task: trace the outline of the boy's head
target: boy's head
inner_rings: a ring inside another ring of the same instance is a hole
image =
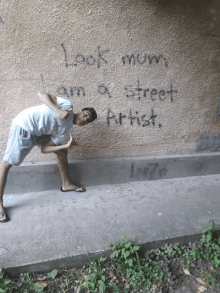
[[[89,123],[93,122],[96,118],[97,120],[97,114],[94,108],[90,107],[86,107],[88,108],[83,108],[82,111],[89,111],[91,114],[90,113],[91,117],[91,121]]]
[[[97,120],[97,114],[94,108],[90,107],[87,107],[82,109],[82,112],[80,112],[75,115],[74,116],[74,121],[73,123],[78,125],[81,126],[88,125],[86,124],[93,122],[96,118]]]

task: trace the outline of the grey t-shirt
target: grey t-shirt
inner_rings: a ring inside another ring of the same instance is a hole
[[[44,134],[51,135],[51,139],[56,145],[63,143],[69,139],[69,132],[73,125],[73,119],[74,115],[72,110],[71,112],[70,110],[68,119],[66,120],[61,119],[56,113],[47,106],[45,104],[29,108],[28,108],[19,113],[13,120],[13,123],[18,125],[31,134],[36,136],[40,136]],[[57,105],[60,109],[65,110],[73,108],[73,104],[68,100],[58,97],[57,98]]]

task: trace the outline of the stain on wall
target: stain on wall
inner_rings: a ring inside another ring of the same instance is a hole
[[[215,152],[220,151],[220,135],[216,135],[208,136],[204,134],[203,135],[199,135],[199,137],[196,144],[196,152],[203,152],[210,151]]]
[[[220,117],[220,97],[218,97],[218,101],[217,105],[216,114],[217,118]]]

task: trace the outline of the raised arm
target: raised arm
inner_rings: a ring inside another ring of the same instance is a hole
[[[58,107],[57,104],[57,100],[56,96],[52,95],[48,93],[40,92],[38,92],[38,95],[41,101],[47,106],[55,112],[56,112],[58,116],[62,119],[67,119],[69,115],[69,111],[73,110],[71,109],[67,110],[63,110]]]

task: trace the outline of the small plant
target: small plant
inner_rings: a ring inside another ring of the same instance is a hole
[[[202,230],[202,239],[198,242],[196,242],[192,249],[188,249],[185,253],[184,256],[186,257],[187,261],[187,267],[189,268],[190,261],[195,260],[199,260],[206,261],[210,260],[216,268],[220,266],[220,235],[218,238],[216,232],[215,234],[214,222],[212,222],[212,225],[208,227],[204,230]]]
[[[20,276],[21,283],[20,286],[31,285],[32,285],[31,278],[30,280],[31,274],[29,273],[21,273]]]
[[[157,281],[162,280],[164,273],[157,266],[161,263],[158,261],[153,261],[145,257],[140,257],[139,253],[140,251],[140,246],[134,245],[128,239],[125,235],[124,241],[112,243],[110,242],[108,243],[109,247],[112,247],[114,251],[114,263],[117,269],[117,272],[122,271],[123,275],[128,278],[128,282],[129,281],[133,288],[138,289],[143,288],[143,290],[148,289],[154,284],[153,278]],[[151,258],[155,257],[153,249],[150,253]]]
[[[215,286],[217,281],[216,277],[216,273],[214,270],[211,274],[207,272],[204,272],[202,269],[201,271],[201,276],[205,279],[207,284],[209,284],[210,288],[212,286],[214,287]]]
[[[3,276],[3,271],[2,273],[0,269],[0,293],[5,293],[10,292],[11,287],[12,283],[13,282],[9,279]]]
[[[52,272],[48,273],[48,277],[54,279],[55,279],[58,273],[58,272],[55,268]]]
[[[37,283],[33,285],[33,292],[36,293],[42,292],[44,290],[44,286],[42,284],[38,283]]]
[[[105,279],[104,271],[101,266],[105,262],[106,258],[100,258],[100,259],[96,261],[94,260],[89,264],[89,268],[86,270],[88,274],[87,277],[86,281],[79,285],[77,286],[81,289],[83,287],[92,292],[101,292],[106,290]],[[83,279],[80,281],[84,281]]]
[[[64,293],[72,289],[74,288],[72,287],[74,287],[68,279],[65,279],[64,283],[61,285],[62,291]]]

